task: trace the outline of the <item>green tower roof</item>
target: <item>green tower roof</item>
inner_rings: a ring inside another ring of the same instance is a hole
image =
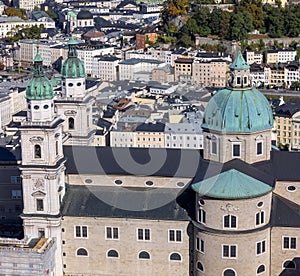
[[[218,91],[210,100],[205,110],[204,119],[202,126],[202,128],[216,131],[229,132],[246,133],[271,129],[273,126],[273,114],[269,103],[265,96],[255,88],[249,88],[245,90],[241,90],[223,89]]]
[[[43,62],[43,59],[38,50],[37,53],[34,59],[34,62]]]
[[[234,61],[230,66],[230,69],[238,69],[236,70],[243,69],[249,69],[250,67],[243,57],[242,54],[240,50],[238,50],[238,53]]]
[[[51,83],[50,81],[45,75],[42,65],[43,60],[38,51],[34,59],[34,71],[33,76],[26,86],[26,99],[31,100],[37,100],[52,99],[54,96],[53,88]]]
[[[78,57],[76,47],[78,43],[76,41],[73,37],[71,37],[68,43],[69,50],[68,53],[68,57],[66,61],[63,64],[61,73],[64,78],[76,78],[85,77],[85,68],[83,63]]]
[[[213,198],[224,199],[242,199],[258,197],[268,193],[272,191],[272,187],[260,181],[249,176],[234,169],[229,170],[220,174],[196,183],[192,185],[193,190],[198,193],[205,196]]]

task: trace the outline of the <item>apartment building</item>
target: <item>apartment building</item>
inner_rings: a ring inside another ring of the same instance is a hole
[[[192,82],[195,84],[203,86],[224,87],[226,86],[227,81],[228,77],[227,76],[227,72],[229,68],[229,66],[227,62],[223,60],[217,60],[203,61],[196,59],[194,59],[193,66]]]
[[[107,48],[106,46],[102,47],[96,47],[83,45],[79,45],[77,52],[78,52],[78,57],[82,60],[85,65],[86,74],[88,75],[92,75],[93,73],[93,59],[95,56],[104,55],[113,55],[114,53],[114,48],[109,46]]]
[[[37,5],[38,7],[46,2],[46,0],[13,0],[14,6],[16,6],[18,8],[28,10],[34,10],[34,9]],[[62,4],[62,0],[60,1]]]
[[[24,20],[16,16],[1,16],[0,19],[0,38],[5,38],[9,36],[13,36],[17,31],[22,29],[23,28],[29,28],[35,26],[39,27],[43,26],[45,28],[55,28],[55,24],[53,20],[45,22],[36,21],[30,20]]]
[[[277,144],[286,145],[291,149],[296,150],[300,149],[300,98],[290,98],[283,104],[275,108],[275,116],[274,125],[277,132]]]
[[[174,68],[167,64],[166,66],[153,69],[152,72],[152,79],[153,81],[157,81],[162,83],[173,82],[175,81]]]
[[[157,148],[164,148],[165,146],[165,136],[164,134],[165,124],[158,122],[155,122],[151,123],[145,123],[138,126],[135,131],[136,147]]]
[[[179,58],[174,61],[175,65],[175,80],[185,82],[192,81],[193,71],[193,59],[189,58]]]
[[[201,129],[196,125],[189,123],[166,123],[165,128],[165,147],[167,148],[190,149],[203,149],[203,134]]]
[[[286,78],[285,77],[285,68],[284,64],[278,63],[274,64],[269,64],[270,74],[270,86],[273,87],[282,87],[284,84]]]
[[[294,61],[296,56],[296,50],[292,48],[287,48],[285,49],[268,50],[265,52],[266,58],[266,63],[270,64],[273,63],[286,63],[292,61]]]
[[[294,61],[295,62],[291,62],[287,64],[286,63],[285,70],[285,83],[287,88],[290,88],[295,82],[299,82],[300,78],[299,69],[299,63]]]
[[[120,59],[114,56],[109,56],[103,55],[105,56],[94,56],[93,59],[93,63],[92,76],[101,79],[99,80],[110,81],[114,81],[118,80],[119,76],[119,67],[118,65],[120,61]]]
[[[254,63],[258,64],[262,64],[263,62],[263,53],[260,51],[253,51],[247,50],[246,53],[246,62],[250,65]]]
[[[126,59],[126,60],[119,62],[119,66],[120,80],[134,80],[136,76],[135,75],[136,73],[141,72],[149,73],[151,75],[152,70],[162,65],[163,63],[157,60],[137,59]]]

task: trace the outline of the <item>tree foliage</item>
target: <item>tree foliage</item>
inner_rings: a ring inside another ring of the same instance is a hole
[[[5,15],[10,16],[17,16],[21,18],[25,18],[26,16],[26,11],[22,10],[23,9],[19,9],[12,7],[6,7],[4,11]]]
[[[7,41],[13,41],[13,42],[17,41],[21,39],[39,39],[41,35],[41,30],[39,27],[35,26],[28,28],[21,28],[16,30],[12,30],[8,35],[6,38]]]
[[[239,5],[234,8],[233,12],[223,10],[216,8],[211,11],[202,3],[209,3],[213,0],[199,0],[193,1],[192,10],[188,10],[189,0],[167,0],[164,5],[162,16],[164,24],[164,32],[169,36],[177,38],[177,41],[183,40],[181,44],[191,44],[195,35],[204,36],[213,35],[226,40],[236,40],[240,41],[249,39],[250,33],[257,29],[261,34],[265,34],[272,38],[277,38],[285,36],[292,37],[298,37],[300,34],[300,5],[287,5],[286,7],[276,6],[272,6],[268,4],[262,4],[262,0],[242,0]],[[182,16],[186,18],[184,26],[180,25],[177,20],[178,16]],[[264,49],[266,46],[261,43],[258,45],[250,45],[251,48],[260,49]]]

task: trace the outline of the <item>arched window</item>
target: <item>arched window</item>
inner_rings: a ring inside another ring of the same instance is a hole
[[[257,274],[261,273],[265,271],[265,264],[264,266],[263,264],[259,266],[257,270]]]
[[[109,250],[107,253],[107,257],[116,258],[120,257],[119,256],[119,253],[115,250],[111,249],[113,250]]]
[[[39,145],[35,145],[34,148],[34,158],[41,158],[41,146]]]
[[[169,259],[172,261],[181,261],[181,255],[178,253],[174,253],[170,254],[170,255]]]
[[[68,126],[70,130],[73,130],[74,128],[74,118],[70,117],[68,120]]]
[[[294,261],[288,260],[284,262],[283,267],[283,268],[288,269],[296,269],[296,265]]]
[[[150,259],[150,254],[149,253],[145,251],[141,251],[139,254],[139,259]]]
[[[197,268],[198,270],[203,272],[204,270],[204,268],[201,262],[198,261],[197,264]]]
[[[77,251],[76,255],[79,256],[88,256],[88,251],[84,248],[79,248]]]
[[[257,213],[256,212],[255,222],[256,226],[263,224],[264,224],[265,220],[265,213],[263,210],[261,211]]]
[[[236,276],[236,274],[234,270],[230,269],[227,269],[223,272],[223,276]]]

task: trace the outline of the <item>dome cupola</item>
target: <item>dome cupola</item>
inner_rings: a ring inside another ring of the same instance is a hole
[[[260,131],[273,128],[273,114],[269,103],[265,96],[255,88],[251,87],[249,66],[244,59],[240,51],[230,67],[231,75],[228,87],[225,89],[219,90],[210,100],[206,108],[202,128],[205,129],[224,132],[245,133]]]
[[[31,79],[28,83],[26,89],[26,99],[29,100],[37,100],[52,99],[54,96],[53,89],[52,85],[50,81],[45,75],[42,65],[43,60],[39,52],[40,51],[38,51],[34,59],[34,69],[33,76]]]
[[[61,73],[63,78],[84,78],[85,76],[85,68],[83,63],[78,57],[77,50],[76,48],[78,43],[77,43],[73,37],[71,37],[68,43],[68,49],[69,47],[68,53],[68,57],[66,61],[63,64]]]
[[[204,158],[223,163],[233,159],[238,158],[248,163],[253,163],[267,160],[270,158],[271,142],[271,134],[273,126],[273,115],[272,110],[268,101],[263,94],[255,88],[251,86],[250,73],[250,68],[239,51],[236,58],[230,67],[230,79],[226,88],[218,91],[215,94],[209,101],[205,110],[202,127],[204,135]]]

